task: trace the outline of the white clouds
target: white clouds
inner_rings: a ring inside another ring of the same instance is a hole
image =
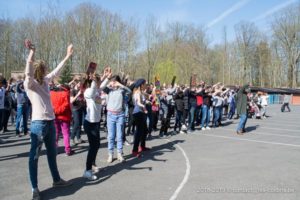
[[[269,16],[282,9],[292,4],[297,2],[297,0],[290,0],[288,1],[287,1],[283,3],[273,7],[269,10],[260,15],[254,19],[252,20],[255,21],[259,21]]]
[[[230,8],[226,10],[216,18],[209,22],[206,26],[206,28],[210,28],[221,21],[228,16],[234,12],[240,9],[246,5],[250,0],[243,0],[239,1],[231,7]]]

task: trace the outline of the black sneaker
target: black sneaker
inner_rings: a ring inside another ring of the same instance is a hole
[[[66,153],[66,156],[71,156],[75,154],[75,153],[72,149],[70,152]]]
[[[66,181],[62,179],[58,180],[60,181],[54,182],[53,183],[53,187],[66,187],[72,185],[72,183],[68,181]]]
[[[38,189],[35,189],[32,193],[32,200],[41,200],[40,193]]]

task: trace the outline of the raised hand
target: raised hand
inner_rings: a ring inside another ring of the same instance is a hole
[[[35,50],[35,47],[29,39],[25,39],[24,45],[26,46],[24,47],[30,50]]]
[[[103,72],[104,77],[108,78],[109,79],[110,79],[112,75],[112,71],[110,67],[106,67],[104,70],[104,74]]]
[[[70,57],[73,53],[73,46],[74,45],[70,44],[67,49],[67,56]]]

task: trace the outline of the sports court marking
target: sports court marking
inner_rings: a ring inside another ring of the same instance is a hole
[[[182,153],[185,158],[186,166],[186,170],[185,175],[179,186],[177,188],[173,194],[169,199],[170,200],[175,200],[180,192],[183,188],[185,184],[186,184],[188,180],[190,175],[191,167],[189,159],[186,153],[183,148],[179,145],[178,144],[174,144],[174,146],[176,146]],[[172,142],[172,141],[168,139],[164,139],[170,142]]]
[[[295,124],[291,124],[283,123],[285,124],[280,124],[277,122],[272,122],[274,123],[270,122],[272,123],[257,121],[249,121],[250,124],[252,125],[252,124],[256,125],[256,124],[261,125],[265,125],[269,126],[267,125],[275,126],[273,125],[277,126],[281,126],[282,128],[282,126],[291,127],[296,127],[300,128],[300,123],[299,125]]]
[[[258,127],[261,129],[264,129],[277,130],[291,132],[295,132],[300,133],[300,131],[299,130],[291,129],[276,128],[267,127],[263,126]],[[227,130],[231,130],[233,129],[229,129]],[[254,125],[256,124],[251,124]],[[226,129],[228,128],[223,128]]]
[[[291,132],[298,132],[299,134],[300,131],[298,130],[290,129],[276,128],[272,128],[263,126],[259,128],[274,130],[279,130]]]
[[[268,133],[256,131],[252,131],[254,132],[249,133],[249,135],[253,134],[262,135],[270,135],[282,137],[298,138],[300,139],[300,135],[298,136],[293,135],[279,134]],[[227,128],[223,128],[219,130],[225,129],[226,130],[231,130],[229,131],[235,132],[236,130],[231,129]]]
[[[200,134],[197,135],[203,136],[212,137],[228,139],[232,140],[243,141],[259,143],[275,145],[288,146],[292,147],[296,147],[300,148],[300,145],[284,143],[274,142],[270,142],[258,140],[249,139],[241,138],[232,137],[216,135]]]
[[[300,135],[293,135],[279,134],[269,133],[257,131],[250,131],[252,132],[248,134],[251,135],[251,134],[264,135],[271,135],[283,137],[298,138],[300,139]],[[223,130],[221,129],[232,131],[233,133],[237,131],[235,129],[225,128],[224,127],[220,129],[216,129],[219,130]],[[264,128],[266,127],[262,127],[260,128]]]

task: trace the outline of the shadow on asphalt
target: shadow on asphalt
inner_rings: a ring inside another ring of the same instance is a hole
[[[249,133],[256,130],[259,126],[260,125],[253,125],[255,126],[250,126],[246,127],[246,132]]]
[[[3,161],[15,159],[23,157],[27,157],[29,160],[29,155],[30,147],[28,147],[28,151],[23,153],[15,154],[10,155],[0,156],[0,162]],[[76,150],[75,151],[75,154],[79,154],[87,151],[89,147],[87,146],[78,146],[72,149]],[[23,145],[27,145],[31,143],[29,142],[25,143],[23,143],[11,145],[0,146],[1,147],[18,146]],[[65,147],[62,146],[58,147],[57,152],[59,154],[63,154],[64,152],[64,148]],[[45,156],[47,154],[47,150],[45,149],[44,149],[40,152],[40,156]]]
[[[165,162],[168,160],[162,159],[158,159],[155,157],[162,155],[167,152],[172,152],[176,149],[174,144],[183,143],[185,140],[177,140],[160,145],[152,147],[150,151],[143,153],[143,156],[139,158],[132,157],[131,155],[125,156],[126,162],[122,163],[118,163],[114,165],[101,168],[100,172],[96,174],[99,178],[95,181],[90,181],[83,177],[79,177],[69,180],[73,184],[66,188],[49,188],[41,192],[42,199],[54,199],[60,197],[68,196],[72,195],[81,189],[81,188],[96,185],[109,179],[123,170],[147,170],[152,171],[152,166],[146,167],[136,167],[134,166],[149,160],[160,162]]]

